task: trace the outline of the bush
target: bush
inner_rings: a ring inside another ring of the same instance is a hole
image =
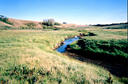
[[[8,24],[13,25],[13,23],[9,22],[7,17],[2,16],[0,17],[0,21],[1,21]]]

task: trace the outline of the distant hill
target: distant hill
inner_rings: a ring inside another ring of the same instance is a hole
[[[16,28],[28,27],[32,27],[33,26],[35,28],[42,28],[42,26],[41,22],[36,21],[22,20],[10,18],[0,15],[0,26],[6,26]]]
[[[92,25],[95,26],[100,27],[106,29],[128,29],[128,23],[115,23],[111,24],[102,24]]]
[[[39,29],[37,28],[42,29],[43,28],[43,24],[42,26],[43,20],[42,21],[42,22],[37,21],[23,20],[11,18],[6,17],[2,15],[0,15],[0,29],[3,28],[4,29],[5,28],[9,29],[7,28],[15,28],[28,29],[35,28]],[[55,28],[72,28],[81,27],[85,27],[88,25],[83,25],[69,24],[61,24],[59,25],[54,25]]]

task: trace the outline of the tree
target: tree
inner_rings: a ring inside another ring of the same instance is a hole
[[[50,26],[54,26],[55,22],[54,19],[46,19],[44,20],[43,21],[43,25]]]

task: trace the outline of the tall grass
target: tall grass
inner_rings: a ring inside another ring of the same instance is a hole
[[[70,47],[74,50],[76,50],[81,53],[83,52],[84,54],[91,58],[102,59],[108,60],[109,58],[109,62],[111,59],[111,61],[115,60],[114,61],[122,62],[124,61],[128,62],[125,60],[121,60],[124,59],[128,59],[128,54],[127,50],[128,48],[128,44],[127,40],[106,40],[108,41],[100,40],[92,40],[82,39],[80,40],[76,43],[72,44]]]
[[[66,38],[76,35],[77,35],[81,32],[74,31],[64,30],[53,31],[29,30],[0,30],[0,82],[4,83],[21,84],[86,84],[101,83],[108,83],[107,81],[109,77],[108,72],[108,71],[103,68],[96,66],[92,64],[84,63],[77,60],[72,59],[66,56],[55,51],[54,48],[62,41]],[[112,79],[114,84],[115,83],[122,84],[116,78],[115,80],[113,75],[112,74],[113,79]]]

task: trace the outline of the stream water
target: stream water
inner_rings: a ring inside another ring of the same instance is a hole
[[[60,47],[56,49],[58,52],[63,53],[66,51],[67,46],[75,41],[79,40],[80,38],[76,36],[77,37],[71,38],[70,38],[64,41],[64,44],[60,46]]]

